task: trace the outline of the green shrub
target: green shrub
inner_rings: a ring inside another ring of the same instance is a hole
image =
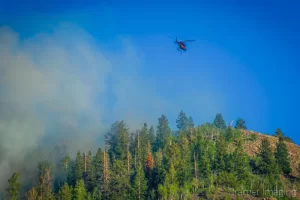
[[[225,172],[221,172],[218,176],[217,181],[216,179],[217,184],[224,187],[235,188],[236,188],[237,184],[237,180],[235,176],[233,175],[235,174]]]

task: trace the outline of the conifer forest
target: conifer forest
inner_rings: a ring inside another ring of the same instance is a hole
[[[216,115],[215,120],[198,126],[194,125],[193,119],[181,111],[176,120],[177,130],[171,131],[166,115],[159,116],[157,127],[149,126],[145,123],[137,132],[131,133],[125,121],[118,121],[112,124],[110,129],[105,136],[105,144],[95,152],[84,152],[78,151],[75,157],[70,156],[66,147],[60,149],[56,161],[45,160],[36,164],[37,173],[35,181],[28,182],[22,178],[24,174],[17,172],[13,173],[8,181],[7,190],[2,194],[3,199],[52,200],[172,200],[213,199],[261,199],[265,198],[282,199],[299,199],[299,176],[291,176],[292,169],[286,142],[293,142],[278,129],[272,137],[278,138],[273,151],[268,137],[259,141],[259,149],[253,157],[243,150],[246,144],[258,140],[257,135],[253,133],[246,136],[242,133],[247,129],[245,120],[239,119],[234,123],[228,126],[220,113]],[[300,164],[296,170],[300,171]]]

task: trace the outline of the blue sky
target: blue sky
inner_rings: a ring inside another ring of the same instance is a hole
[[[136,89],[145,93],[136,92],[130,96],[135,96],[135,105],[141,99],[149,99],[148,96],[140,97],[140,95],[155,94],[159,99],[163,99],[162,110],[169,118],[171,124],[175,129],[175,120],[180,109],[192,116],[197,124],[212,120],[217,112],[222,112],[227,124],[233,119],[240,117],[244,118],[249,129],[260,132],[273,134],[278,127],[300,145],[299,130],[296,126],[298,122],[298,114],[300,110],[299,86],[300,81],[299,77],[300,28],[299,24],[300,16],[299,12],[300,4],[295,1],[280,3],[273,1],[234,1],[206,3],[202,1],[156,1],[116,1],[112,2],[80,1],[62,3],[55,1],[40,3],[33,1],[17,4],[15,0],[3,4],[0,9],[0,24],[11,27],[19,36],[21,41],[25,41],[40,32],[52,34],[54,29],[64,22],[75,24],[90,35],[93,39],[93,43],[112,64],[122,66],[113,70],[118,70],[119,77],[128,76],[130,81],[134,81],[135,89],[141,82],[141,88]],[[105,102],[109,112],[114,109],[127,113],[126,108],[134,109],[134,105],[124,104],[110,90],[109,77]],[[197,41],[189,44],[187,52],[181,56],[176,50],[176,46],[168,36],[176,36],[180,39],[193,39]],[[136,60],[125,58],[122,54],[124,45],[120,44],[120,38],[126,39],[134,50]],[[144,110],[146,114],[153,102],[161,101],[157,99],[144,103],[138,103],[138,109]],[[111,121],[119,118],[117,113],[104,120]],[[149,114],[156,122],[159,115],[154,116]],[[127,59],[127,65],[122,62],[122,58]],[[117,59],[114,54],[121,55]],[[113,108],[119,102],[120,106]],[[138,67],[132,68],[132,64]],[[111,78],[113,82],[118,80]],[[131,77],[131,73],[136,74]]]

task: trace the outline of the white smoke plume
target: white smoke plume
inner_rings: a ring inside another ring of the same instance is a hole
[[[17,163],[21,163],[39,146],[47,145],[68,144],[71,152],[94,149],[96,139],[103,143],[103,134],[113,121],[125,119],[129,126],[138,127],[145,121],[156,123],[157,118],[167,108],[167,103],[155,94],[155,88],[139,77],[138,70],[139,60],[133,47],[128,40],[120,39],[123,50],[119,54],[114,54],[101,50],[92,36],[78,27],[68,24],[63,24],[50,33],[40,33],[30,38],[21,39],[17,33],[8,27],[0,27],[0,190],[2,190],[13,171],[18,169]],[[35,167],[37,163],[28,161]],[[111,99],[115,99],[113,104]]]

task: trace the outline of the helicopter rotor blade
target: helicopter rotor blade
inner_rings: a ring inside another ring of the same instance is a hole
[[[197,40],[195,40],[185,40],[182,42],[193,42]]]

